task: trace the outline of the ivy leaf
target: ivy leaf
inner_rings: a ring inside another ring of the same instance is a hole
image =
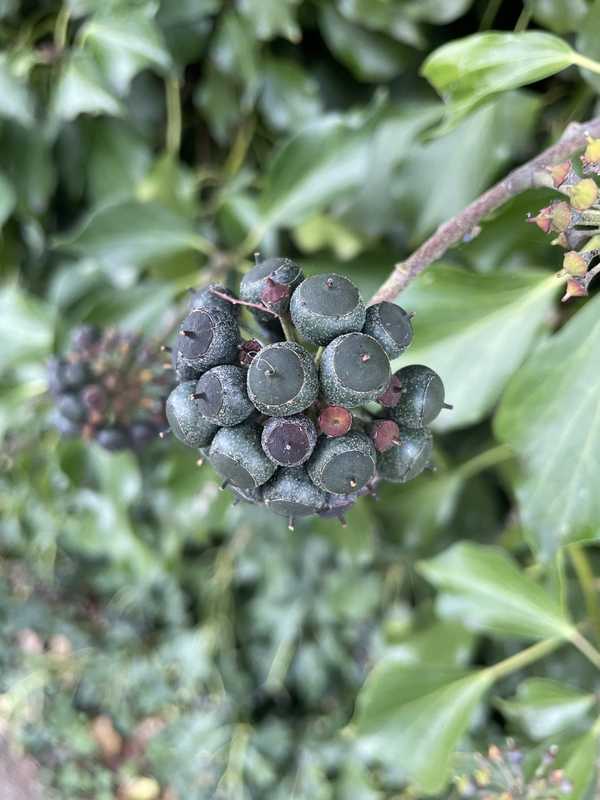
[[[483,275],[452,266],[440,265],[420,276],[403,294],[401,301],[404,307],[416,313],[414,345],[394,364],[395,368],[412,363],[427,364],[440,374],[445,384],[448,402],[454,405],[454,410],[443,412],[435,423],[437,430],[448,430],[465,427],[483,419],[498,400],[508,380],[534,345],[552,306],[557,288],[556,276],[540,271],[499,272]]]
[[[589,796],[588,792],[596,771],[596,766],[598,755],[598,739],[600,732],[596,728],[570,741],[565,745],[561,745],[555,764],[556,768],[561,768],[572,787],[569,797],[573,800],[583,800]]]
[[[301,0],[239,0],[238,5],[241,14],[245,17],[248,24],[252,26],[257,38],[261,40],[270,40],[280,35],[295,43],[301,40],[301,32],[295,18],[295,9]]]
[[[33,102],[26,84],[16,75],[5,56],[0,56],[0,117],[12,119],[28,127],[33,121],[34,117]]]
[[[279,225],[298,225],[309,216],[321,210],[335,199],[359,186],[367,174],[369,165],[369,153],[368,144],[377,112],[370,108],[365,111],[346,115],[330,114],[306,126],[296,135],[286,141],[271,162],[266,178],[266,184],[261,199],[261,206],[264,228]]]
[[[465,665],[470,659],[475,641],[475,635],[460,623],[450,620],[435,620],[431,625],[412,634],[399,642],[389,645],[387,658],[405,664],[424,664],[448,667],[460,667]]]
[[[562,70],[576,62],[578,56],[565,41],[548,33],[538,32],[504,33],[491,32],[477,34],[449,42],[436,50],[425,60],[421,73],[436,89],[446,104],[446,120],[435,130],[438,135],[452,129],[458,121],[496,94],[541,80]]]
[[[529,737],[535,740],[542,740],[582,721],[586,714],[594,705],[596,701],[592,693],[584,693],[565,684],[549,679],[533,678],[520,683],[513,700],[499,700],[498,705],[504,715],[518,722]]]
[[[279,131],[293,130],[305,124],[320,113],[321,107],[318,85],[314,78],[298,64],[290,59],[267,58],[262,67],[264,85],[260,99],[260,108],[263,115],[273,129]]]
[[[16,197],[14,189],[10,181],[0,172],[0,230],[13,211],[16,204]]]
[[[82,51],[78,51],[72,54],[67,60],[55,88],[51,108],[53,116],[62,121],[69,121],[84,113],[95,114],[106,114],[110,116],[118,116],[122,114],[124,109],[119,100],[115,97],[106,83],[97,64],[91,55]]]
[[[143,203],[132,201],[126,201],[92,211],[69,237],[59,240],[56,245],[79,255],[99,260],[107,268],[116,269],[120,266],[139,265],[197,247],[195,226],[191,220],[154,202]]]
[[[376,82],[390,80],[402,72],[406,64],[406,52],[403,46],[381,34],[367,30],[350,22],[340,15],[330,6],[324,6],[319,17],[319,24],[321,32],[328,46],[337,59],[346,65],[358,80]]]
[[[419,48],[425,45],[424,38],[414,18],[413,9],[406,8],[406,3],[380,2],[375,4],[370,0],[338,0],[338,9],[347,19],[369,29],[382,32],[405,44]],[[461,3],[464,0],[456,0]]]
[[[37,361],[42,360],[49,355],[54,333],[54,317],[45,305],[14,285],[8,285],[0,290],[0,338],[2,345],[0,352],[0,371],[24,361]]]
[[[432,795],[439,792],[447,781],[453,752],[466,732],[475,709],[492,682],[492,675],[486,670],[468,673],[454,669],[435,668],[425,664],[407,665],[387,658],[378,664],[369,676],[358,697],[356,719],[360,750],[368,756],[378,760],[397,772],[400,779],[408,779],[421,791]],[[411,754],[399,765],[398,753]]]
[[[459,542],[434,558],[420,563],[419,570],[441,593],[437,601],[438,611],[442,617],[460,620],[470,628],[500,635],[511,635],[533,640],[556,637],[568,638],[572,633],[572,626],[557,600],[542,587],[526,575],[505,552],[497,548],[464,542]]]
[[[509,384],[496,417],[495,426],[498,437],[511,445],[522,460],[523,473],[514,477],[521,518],[531,544],[546,559],[551,558],[558,548],[567,542],[598,538],[600,529],[600,497],[595,486],[595,478],[600,468],[600,405],[597,400],[600,381],[600,351],[597,345],[600,332],[600,296],[591,300],[556,334],[542,344],[515,375]]]
[[[130,8],[125,12],[114,12],[94,15],[85,25],[81,32],[81,39],[94,55],[107,82],[118,95],[122,95],[126,92],[133,77],[143,68],[150,67],[164,75],[171,71],[172,63],[170,55],[162,39],[159,28],[143,9],[136,10]]]

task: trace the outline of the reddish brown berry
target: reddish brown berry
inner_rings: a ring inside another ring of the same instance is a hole
[[[400,431],[398,425],[392,420],[377,420],[370,429],[370,436],[374,444],[375,448],[378,452],[385,452],[395,445],[399,444]]]
[[[399,403],[401,396],[401,382],[397,375],[393,374],[384,393],[377,398],[377,402],[386,407],[394,407]]]
[[[351,428],[353,419],[352,414],[345,407],[333,406],[326,406],[321,412],[319,416],[318,421],[320,431],[330,437],[337,437],[345,435]]]

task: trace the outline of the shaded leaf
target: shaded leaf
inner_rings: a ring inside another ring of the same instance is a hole
[[[341,14],[348,19],[363,26],[376,31],[383,32],[400,42],[417,47],[424,47],[424,39],[417,23],[412,19],[412,15],[406,7],[407,3],[387,2],[372,3],[372,0],[338,0],[337,7]]]
[[[475,708],[493,681],[488,671],[466,673],[451,669],[434,668],[424,664],[406,665],[390,660],[385,660],[376,666],[359,694],[357,702],[356,723],[361,751],[395,769],[426,793],[437,793],[443,788],[448,778],[453,752],[466,732]],[[410,754],[408,758],[399,759],[398,754]]]
[[[118,116],[124,111],[120,102],[112,93],[105,81],[98,66],[91,55],[81,51],[74,53],[67,59],[59,79],[55,86],[51,107],[53,115],[59,119],[65,121],[71,120],[84,113],[95,114],[106,114],[110,116]]]
[[[561,330],[537,349],[510,381],[496,416],[495,427],[499,437],[512,446],[522,461],[523,473],[514,477],[521,518],[530,542],[545,559],[550,558],[563,543],[585,539],[597,539],[600,523],[600,496],[595,489],[595,477],[600,467],[600,405],[597,400],[600,377],[600,352],[597,343],[600,332],[600,297],[595,296]]]
[[[548,29],[558,34],[566,34],[577,30],[582,23],[588,10],[588,3],[584,0],[533,0],[531,5],[534,19],[540,26]]]
[[[14,189],[10,181],[0,172],[0,229],[12,213],[16,204],[16,197]]]
[[[238,0],[238,7],[241,13],[252,27],[258,40],[268,40],[280,35],[292,42],[298,42],[301,37],[301,32],[295,18],[295,10],[301,0]]]
[[[57,242],[61,247],[83,256],[97,259],[110,269],[125,265],[139,265],[189,249],[194,249],[197,244],[195,226],[191,220],[156,203],[151,202],[145,203],[127,201],[91,212],[70,236]]]
[[[333,7],[327,5],[322,9],[319,19],[320,30],[328,46],[337,59],[347,66],[358,80],[377,82],[390,80],[400,73],[405,66],[405,53],[401,45],[379,33],[375,33],[353,24],[337,13]]]
[[[499,700],[498,704],[503,714],[513,720],[517,720],[527,735],[534,740],[542,740],[581,722],[596,701],[593,694],[586,694],[565,684],[549,679],[534,678],[523,681],[518,687],[514,700]]]
[[[506,553],[496,548],[463,542],[459,542],[436,557],[420,563],[419,570],[441,593],[437,601],[437,607],[441,616],[460,620],[471,629],[488,631],[500,635],[512,635],[529,639],[542,639],[552,637],[570,637],[572,626],[557,600],[542,587],[526,575]]]
[[[446,121],[435,131],[440,134],[453,128],[457,122],[495,94],[532,83],[559,72],[574,63],[576,55],[566,42],[550,34],[541,32],[497,33],[493,32],[475,34],[446,44],[434,51],[426,60],[422,68],[422,73],[432,84],[446,103]]]
[[[2,345],[0,352],[0,371],[22,362],[42,360],[49,355],[53,340],[54,318],[49,308],[31,295],[13,284],[0,289],[0,338]]]
[[[162,39],[159,28],[144,9],[136,10],[130,8],[125,12],[112,11],[107,14],[96,14],[86,23],[81,32],[81,40],[94,55],[108,84],[117,94],[122,95],[126,92],[134,75],[143,68],[150,67],[162,74],[168,73],[172,67],[170,55]]]
[[[321,107],[318,85],[314,78],[297,63],[289,59],[267,58],[263,64],[262,71],[264,83],[260,99],[260,108],[263,115],[272,128],[279,131],[294,130],[310,121],[320,113]]]
[[[34,111],[33,102],[25,81],[16,75],[12,66],[8,61],[5,55],[0,55],[0,117],[12,119],[26,126],[30,125],[34,118]]]
[[[414,324],[415,340],[410,349],[393,364],[395,368],[411,363],[427,364],[439,373],[444,381],[448,402],[454,405],[453,411],[443,411],[434,426],[441,430],[457,429],[481,420],[497,402],[508,380],[532,348],[552,307],[557,289],[556,276],[540,271],[527,270],[481,275],[456,267],[439,265],[420,276],[402,295],[401,302],[404,307],[416,313]]]
[[[576,738],[561,746],[555,763],[557,768],[562,768],[572,787],[569,797],[573,800],[583,800],[590,797],[588,793],[597,769],[596,767],[598,756],[598,741],[599,733],[595,728],[590,731]]]

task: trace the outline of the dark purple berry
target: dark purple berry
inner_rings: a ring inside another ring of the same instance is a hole
[[[397,375],[392,375],[388,385],[383,393],[375,399],[383,406],[391,408],[396,406],[399,402],[401,398],[401,383]]]
[[[237,426],[219,429],[212,441],[209,452],[209,462],[225,481],[246,490],[256,488],[267,482],[274,474],[276,467],[263,452],[260,437],[260,430],[256,424],[247,421]]]
[[[193,395],[201,414],[212,423],[224,426],[231,426],[239,424],[249,417],[255,410],[248,396],[246,389],[246,371],[241,367],[233,365],[220,365],[208,370],[198,381]]]
[[[394,303],[383,302],[367,307],[366,316],[363,332],[375,338],[382,347],[390,359],[397,358],[411,343],[413,335],[410,315],[403,309]]]
[[[392,420],[377,420],[371,427],[369,431],[370,436],[374,444],[375,448],[378,452],[384,452],[396,444],[399,444],[399,426]]]
[[[231,314],[237,319],[240,314],[240,306],[225,299],[218,295],[225,295],[233,300],[237,299],[235,294],[232,291],[221,285],[212,283],[194,292],[190,301],[189,310],[192,311],[200,309],[216,309]]]
[[[431,463],[432,447],[432,437],[429,429],[417,429],[399,425],[399,442],[384,452],[379,453],[377,460],[377,467],[379,475],[383,478],[393,482],[404,483],[418,476]]]
[[[267,346],[257,354],[248,370],[247,381],[248,395],[256,408],[263,413],[275,416],[290,416],[306,409],[315,401],[319,389],[317,372],[312,356],[298,344],[286,341]]]
[[[444,401],[445,397],[444,385],[438,374],[428,367],[421,365],[409,365],[395,373],[401,384],[400,402],[390,411],[390,415],[397,423],[413,428],[419,428],[429,425],[439,414],[443,407],[447,407]]]
[[[128,435],[122,428],[116,427],[107,427],[97,431],[96,436],[96,441],[100,446],[109,451],[117,451],[127,449],[130,444]]]
[[[307,465],[307,471],[313,482],[324,491],[333,494],[347,494],[359,491],[363,487],[374,477],[376,466],[376,453],[373,443],[366,435],[352,430],[343,437],[321,439]]]
[[[324,350],[321,358],[320,369],[321,392],[327,403],[351,408],[374,400],[382,394],[390,381],[390,366],[388,357],[376,340],[362,333],[348,333],[333,340]]]
[[[218,426],[203,416],[198,408],[198,404],[193,397],[196,386],[195,382],[189,381],[181,384],[172,390],[166,402],[165,410],[168,423],[175,437],[188,446],[195,448],[208,446],[218,430]]]
[[[325,493],[318,488],[310,479],[304,467],[281,468],[276,476],[263,490],[263,497],[265,505],[274,513],[288,518],[288,527],[293,531],[295,519],[316,514],[324,507],[326,499]]]
[[[87,414],[85,406],[78,395],[69,393],[61,395],[57,400],[56,406],[60,414],[75,423],[83,423],[86,419]]]
[[[247,273],[243,276],[240,286],[240,295],[243,300],[257,304],[263,304],[277,314],[286,313],[289,307],[289,299],[293,291],[303,279],[303,274],[298,265],[288,258],[270,258],[259,262]],[[256,309],[251,309],[256,318],[263,322],[268,322],[273,319],[273,315]]]
[[[280,418],[275,417],[268,419],[264,427],[261,439],[264,452],[275,464],[288,467],[301,465],[310,457],[317,440],[317,434],[313,423],[308,417],[299,414],[290,417]]]
[[[344,333],[361,330],[365,321],[366,310],[357,288],[347,278],[333,273],[312,276],[303,281],[294,292],[290,304],[290,312],[293,323],[303,339],[317,345],[325,345]]]

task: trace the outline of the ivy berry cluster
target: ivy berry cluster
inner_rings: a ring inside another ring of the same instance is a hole
[[[164,402],[173,384],[172,376],[164,370],[160,350],[137,335],[113,329],[103,331],[91,325],[81,325],[73,330],[67,352],[63,357],[51,359],[48,365],[48,388],[54,402],[51,421],[60,434],[66,437],[82,436],[85,440],[94,440],[105,449],[112,451],[131,449],[137,450],[155,439],[158,433],[165,427]]]
[[[272,258],[258,262],[241,280],[239,300],[229,289],[213,284],[193,293],[187,316],[183,320],[171,355],[178,382],[166,402],[166,415],[173,435],[206,458],[239,500],[266,506],[274,513],[286,517],[293,531],[295,519],[315,514],[341,518],[362,494],[373,493],[380,479],[401,483],[411,480],[431,465],[432,437],[428,426],[445,406],[443,384],[436,372],[424,366],[407,366],[392,374],[390,361],[403,353],[413,338],[411,318],[400,306],[385,301],[367,308],[351,280],[334,272],[305,278],[298,265],[288,258]],[[244,339],[240,332],[240,309],[249,310],[260,334]]]
[[[593,175],[600,175],[600,140],[588,137],[587,146],[580,158],[583,177],[578,174],[572,161],[568,160],[546,169],[539,182],[555,189],[565,195],[566,199],[554,201],[530,218],[543,232],[557,234],[551,243],[566,248],[561,271],[558,276],[566,278],[566,292],[561,300],[565,301],[573,297],[587,296],[590,284],[600,270],[597,261],[600,254],[600,189]]]

